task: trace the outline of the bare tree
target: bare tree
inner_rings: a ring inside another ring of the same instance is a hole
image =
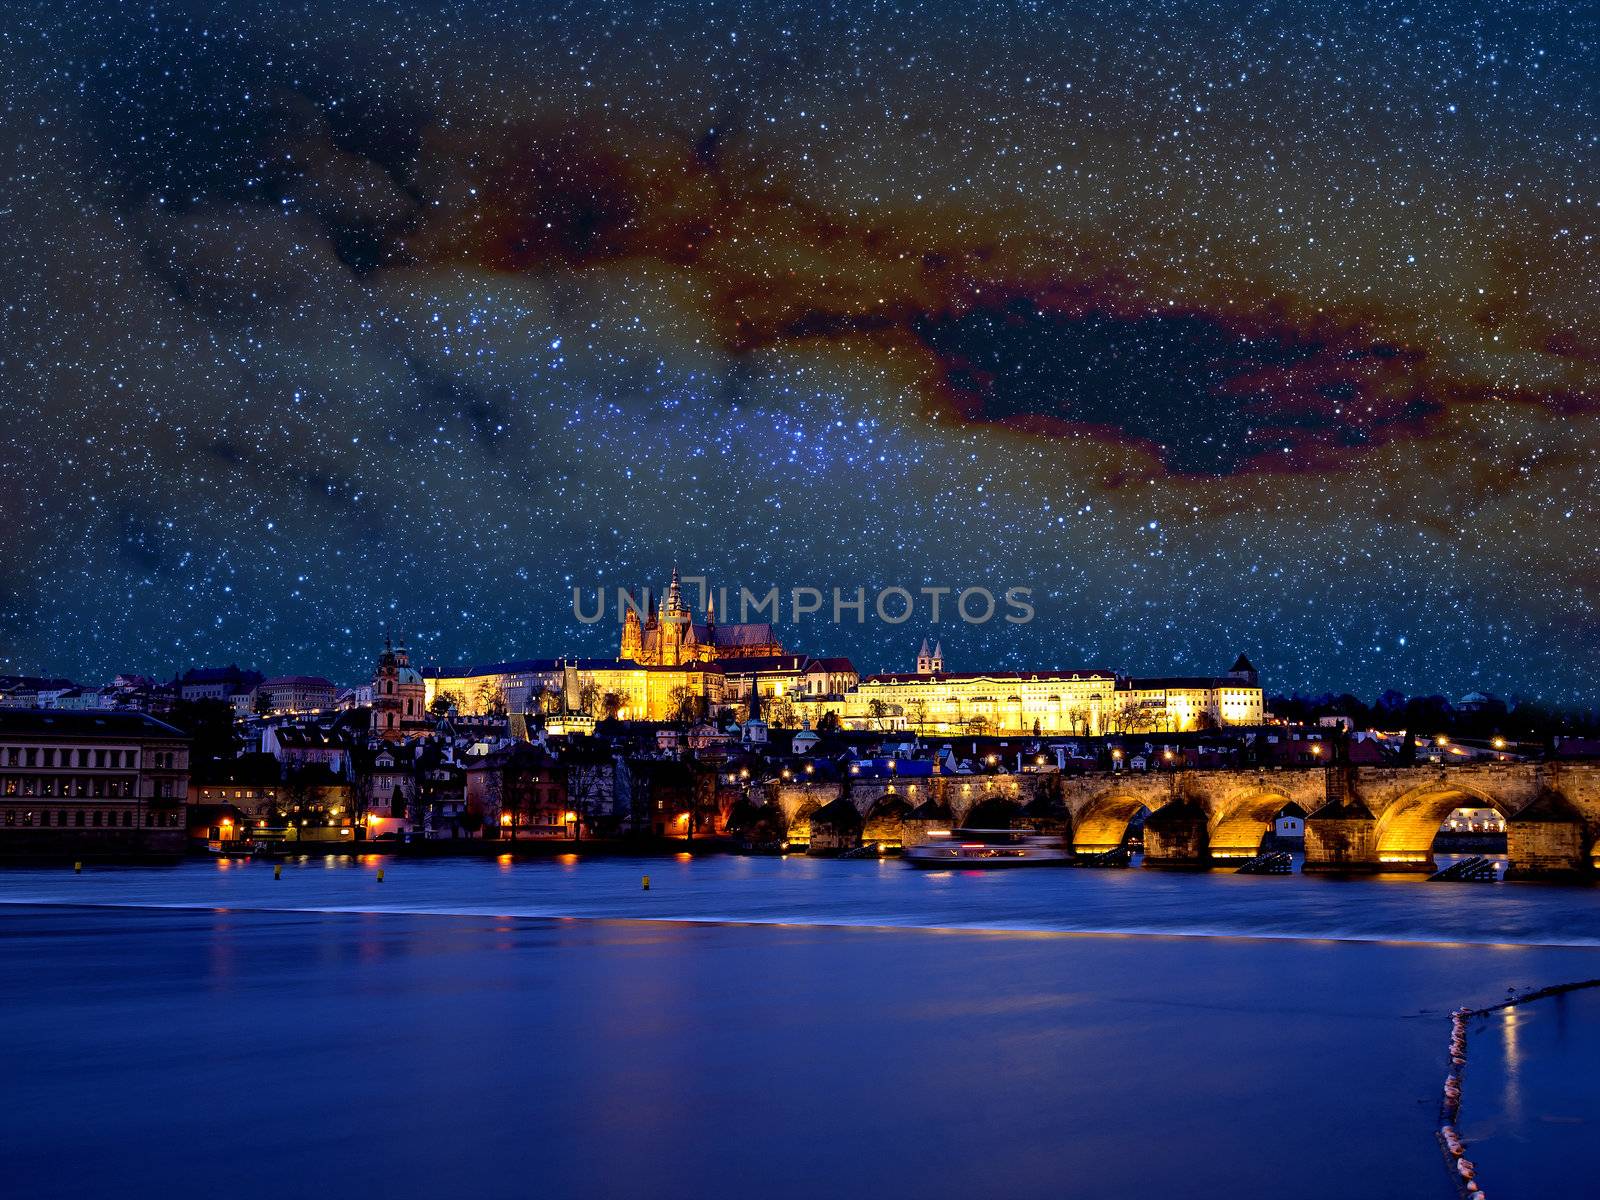
[[[905,707],[905,711],[908,723],[919,732],[925,730],[928,720],[928,706],[926,700],[918,698],[909,702]]]
[[[592,679],[585,679],[579,684],[577,701],[579,711],[587,716],[593,717],[598,715],[601,692],[598,684]]]
[[[506,700],[504,691],[496,684],[486,680],[478,686],[475,695],[476,707],[480,713],[488,715],[503,715],[506,710]]]
[[[679,685],[669,690],[669,720],[682,725],[692,724],[702,718],[705,708],[704,698],[687,685]]]
[[[592,830],[597,816],[610,814],[614,808],[615,763],[607,761],[576,761],[569,764],[567,772],[567,802],[569,810],[577,816],[574,841],[580,841],[584,824],[588,823]]]

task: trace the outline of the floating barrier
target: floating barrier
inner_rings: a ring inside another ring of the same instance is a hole
[[[1600,978],[1555,985],[1519,994],[1515,988],[1509,989],[1507,1001],[1477,1009],[1462,1007],[1451,1012],[1452,1029],[1447,1049],[1450,1067],[1442,1089],[1441,1122],[1437,1135],[1445,1160],[1445,1164],[1465,1200],[1488,1200],[1478,1183],[1476,1165],[1465,1156],[1466,1145],[1455,1126],[1462,1099],[1462,1077],[1467,1061],[1467,1026],[1470,1019],[1532,1001],[1585,988],[1600,987]]]

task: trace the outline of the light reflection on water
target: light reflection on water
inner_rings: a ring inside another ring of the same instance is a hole
[[[1522,1073],[1521,1048],[1518,1034],[1521,1014],[1517,1007],[1502,1010],[1500,1015],[1501,1049],[1505,1070],[1504,1103],[1507,1117],[1518,1122],[1523,1121],[1522,1100]]]
[[[1600,1074],[1600,988],[1545,998],[1494,1013],[1475,1025],[1469,1047],[1460,1124],[1485,1195],[1491,1196],[1594,1195],[1592,1156],[1600,1128],[1600,1091],[1593,1082]],[[1600,972],[1581,960],[1568,969],[1567,980],[1596,977]],[[1522,989],[1552,980],[1523,977],[1513,980]]]
[[[1242,876],[1220,871],[1197,874],[1144,870],[1041,869],[1021,872],[919,872],[898,861],[679,855],[663,858],[588,857],[576,852],[549,860],[400,858],[376,855],[285,860],[280,881],[268,861],[193,860],[171,868],[86,868],[82,875],[56,868],[0,869],[0,903],[394,912],[1118,933],[1600,946],[1593,889],[1526,885],[1430,883],[1415,875],[1346,879],[1311,876]]]
[[[934,1198],[1025,1197],[1345,1198],[1352,1194],[1450,1199],[1433,1133],[1450,1007],[1496,1001],[1506,990],[1600,973],[1595,949],[1509,944],[1512,929],[1549,942],[1596,898],[1586,890],[1123,871],[922,874],[897,863],[727,858],[511,862],[375,858],[284,863],[190,863],[168,870],[0,871],[0,1053],[10,1105],[0,1135],[10,1189],[27,1197],[228,1195],[543,1196]],[[1469,1073],[1469,1134],[1503,1196],[1537,1169],[1546,1194],[1584,1195],[1579,1156],[1548,1152],[1590,1128],[1540,1124],[1573,1115],[1548,1089],[1575,1081],[1561,1046],[1530,1045],[1517,1026],[1482,1024]],[[1501,1056],[1531,1081],[1517,1107],[1493,1111]],[[1254,937],[1143,937],[1141,931],[1253,933]]]

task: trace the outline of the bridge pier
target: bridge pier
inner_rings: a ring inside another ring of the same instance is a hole
[[[1154,868],[1201,869],[1211,866],[1208,832],[1209,820],[1205,808],[1192,798],[1174,801],[1152,812],[1145,822],[1143,866]]]
[[[1509,879],[1569,879],[1591,872],[1593,867],[1587,845],[1586,831],[1575,810],[1554,792],[1546,792],[1506,822],[1508,865],[1504,878]]]
[[[1304,823],[1305,855],[1302,870],[1308,873],[1341,873],[1356,874],[1392,870],[1433,870],[1431,854],[1423,854],[1423,860],[1413,865],[1381,862],[1378,851],[1377,820],[1366,806],[1357,801],[1346,800],[1327,805],[1308,816]]]

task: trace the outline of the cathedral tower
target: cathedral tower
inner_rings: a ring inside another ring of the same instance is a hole
[[[683,600],[679,571],[674,566],[660,618],[660,666],[680,666],[684,660],[685,643],[689,640],[691,633],[691,616]]]
[[[626,607],[619,656],[621,660],[640,662],[643,651],[643,643],[642,630],[638,612],[632,607]]]

